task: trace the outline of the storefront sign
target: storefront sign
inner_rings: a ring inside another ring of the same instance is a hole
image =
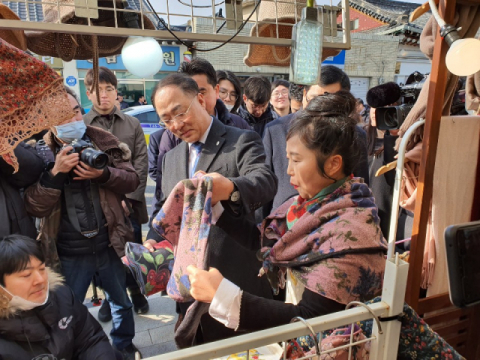
[[[163,56],[163,64],[159,72],[174,72],[178,71],[181,61],[180,54],[180,50],[178,46],[162,46]],[[117,55],[99,59],[99,66],[104,66],[111,70],[126,70],[121,58],[121,55]],[[93,68],[93,60],[84,61],[86,60],[77,60],[77,69],[88,69]]]
[[[35,54],[32,54],[35,58],[45,63],[51,67],[51,68],[58,69],[63,69],[63,61],[59,58],[57,58],[49,56],[43,56]]]
[[[346,51],[344,50],[342,50],[337,56],[331,57],[326,58],[322,63],[322,65],[333,65],[342,69],[344,68],[345,64],[345,59]]]

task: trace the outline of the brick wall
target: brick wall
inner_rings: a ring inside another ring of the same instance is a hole
[[[397,37],[357,33],[352,33],[351,40],[353,44],[351,50],[347,50],[344,70],[350,77],[369,77],[371,86],[376,86],[381,78],[384,81],[393,81],[395,74],[395,67],[397,59],[399,42]],[[195,56],[204,58],[211,62],[215,69],[229,70],[237,74],[253,74],[257,73],[266,75],[281,74],[289,74],[289,67],[277,67],[267,66],[249,67],[244,64],[243,59],[247,53],[248,49],[248,45],[240,44],[228,44],[219,49],[209,52],[196,52]],[[194,26],[194,32],[205,33],[213,33],[212,21],[209,19],[196,19]],[[208,42],[199,42],[196,46],[200,49],[212,48],[219,43]],[[246,29],[242,29],[241,35],[245,36],[249,35],[252,24],[247,24]],[[234,31],[223,28],[221,34],[233,34]],[[221,25],[222,21],[217,21],[217,28]]]
[[[387,24],[383,22],[382,22],[367,15],[357,10],[350,7],[349,16],[350,14],[350,21],[354,20],[359,19],[359,25],[358,29],[354,30],[352,30],[352,34],[354,32],[359,32],[371,29],[385,25]],[[337,19],[337,23],[341,23],[342,21],[342,17],[340,14]]]

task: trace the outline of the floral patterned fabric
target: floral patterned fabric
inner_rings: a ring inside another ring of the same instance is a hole
[[[173,245],[175,259],[171,277],[167,286],[167,291],[170,297],[179,302],[187,302],[194,301],[189,292],[191,287],[186,269],[190,264],[202,269],[207,269],[205,262],[208,236],[212,219],[212,209],[211,202],[213,181],[210,177],[195,178],[183,180],[176,185],[165,202],[162,208],[152,222],[153,229],[161,236],[167,240]]]
[[[74,115],[65,91],[62,78],[52,69],[47,65],[19,49],[0,39],[0,155],[17,170],[19,166],[13,152],[17,144],[37,133],[52,126],[57,125],[70,118]]]
[[[284,285],[286,268],[290,268],[294,276],[308,289],[323,296],[343,304],[347,304],[352,301],[365,301],[371,299],[381,291],[385,261],[386,244],[379,226],[378,212],[371,191],[362,179],[348,179],[332,193],[320,198],[315,205],[310,204],[303,215],[287,230],[288,210],[296,199],[290,199],[263,221],[261,228],[262,253],[264,260],[260,275],[266,274],[275,292]]]
[[[147,248],[140,244],[128,242],[125,249],[125,255],[122,259],[124,265],[128,267],[137,283],[142,293],[147,296],[166,290],[167,284],[169,280],[174,261],[173,249],[171,244],[167,241],[163,241],[154,245],[155,251],[151,253]]]
[[[456,351],[447,342],[428,326],[409,305],[405,303],[400,321],[402,323],[399,342],[397,359],[402,360],[445,360],[449,359],[456,360],[466,360]],[[311,336],[302,336],[293,341],[291,346],[296,349],[296,354],[312,353],[315,344]],[[366,338],[370,337],[372,333],[373,320],[359,322],[355,325],[357,331],[357,326],[363,333]],[[338,329],[324,332],[322,338],[322,350],[325,342],[331,343]],[[366,302],[367,305],[381,301],[381,296],[370,301]],[[333,356],[325,359],[341,359]],[[353,360],[365,359],[357,356]],[[319,334],[317,334],[317,340],[320,341]]]

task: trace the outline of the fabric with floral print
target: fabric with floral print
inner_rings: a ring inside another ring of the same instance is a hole
[[[173,267],[174,259],[172,244],[165,240],[154,245],[155,251],[151,252],[141,244],[127,242],[125,250],[125,256],[121,258],[125,266],[130,270],[142,293],[147,296],[166,290],[167,285]]]
[[[205,260],[207,245],[207,241],[210,230],[212,218],[212,207],[211,203],[213,182],[211,177],[206,176],[183,180],[177,184],[168,197],[160,211],[152,222],[153,229],[162,237],[170,242],[174,248],[174,264],[171,276],[167,286],[167,294],[177,302],[186,302],[193,301],[190,291],[191,286],[186,269],[189,265],[193,265],[200,269],[208,269]]]
[[[49,66],[25,52],[0,39],[0,156],[17,171],[19,165],[13,152],[14,148],[22,141],[43,130],[59,124],[74,116],[72,108],[67,97],[62,78]]]
[[[397,359],[402,360],[424,360],[428,359],[441,360],[466,360],[439,335],[405,302],[400,320],[402,324],[401,327],[398,349]],[[301,347],[304,353],[312,353],[315,343],[311,336],[309,335],[300,337],[295,340],[296,344],[296,348]],[[366,338],[372,337],[373,320],[359,322],[354,325],[362,331]],[[337,329],[333,329],[322,333],[322,348],[325,340],[331,339]],[[367,305],[381,301],[381,297],[377,297],[370,301],[366,302]],[[320,341],[319,333],[316,341]],[[360,359],[355,356],[354,360]],[[333,356],[332,359],[338,359]]]
[[[384,256],[387,246],[379,226],[378,211],[371,191],[361,178],[349,178],[332,193],[318,200],[316,205],[309,204],[304,214],[288,230],[287,225],[288,211],[296,198],[290,199],[264,220],[261,226],[262,255],[264,260],[260,275],[266,274],[275,293],[284,285],[286,268],[290,268],[294,276],[308,289],[323,296],[343,304],[347,304],[352,301],[365,301],[371,299],[381,292],[385,262]]]

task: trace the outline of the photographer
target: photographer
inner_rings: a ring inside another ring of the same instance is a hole
[[[34,216],[41,218],[40,238],[49,252],[45,254],[50,265],[59,259],[66,282],[72,289],[77,299],[83,302],[93,275],[97,272],[101,280],[113,313],[113,322],[111,336],[114,347],[122,353],[125,359],[134,359],[137,351],[132,342],[135,333],[132,306],[126,292],[125,278],[126,274],[120,257],[124,255],[125,241],[133,241],[133,229],[122,205],[125,195],[135,190],[139,183],[139,179],[130,161],[130,152],[125,144],[120,143],[115,136],[99,128],[87,126],[83,122],[79,104],[73,92],[67,88],[68,97],[75,116],[59,125],[51,128],[44,138],[47,150],[55,161],[48,163],[39,181],[25,191],[25,203],[28,212]],[[42,154],[45,158],[49,158],[48,154]]]

